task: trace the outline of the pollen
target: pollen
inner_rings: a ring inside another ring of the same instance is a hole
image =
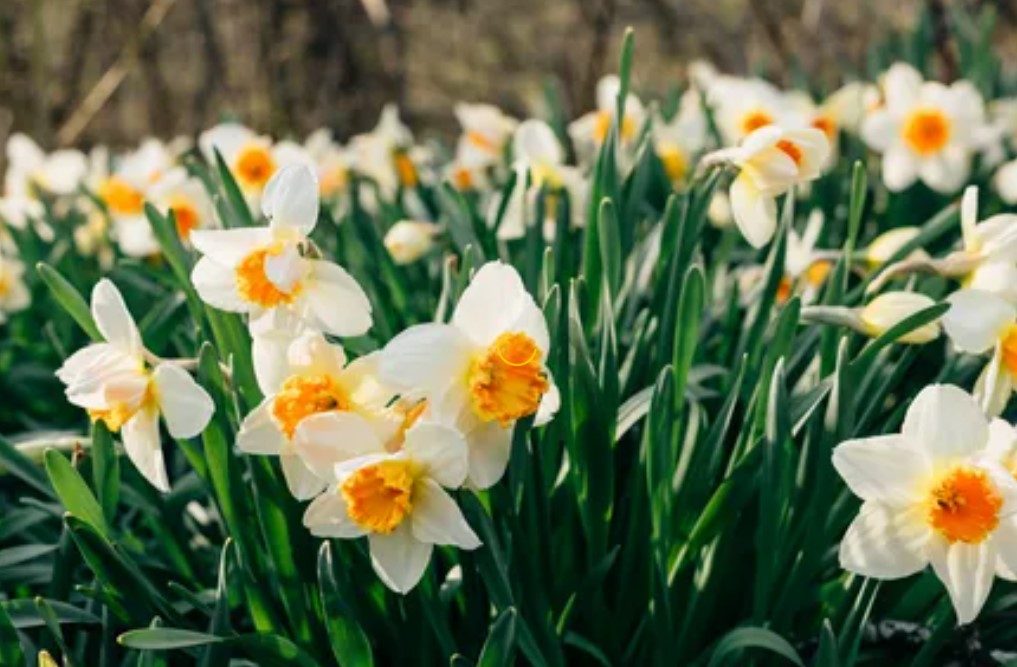
[[[755,109],[743,115],[740,122],[741,131],[745,135],[749,134],[760,128],[773,124],[774,120],[772,116],[765,111],[759,109]]]
[[[500,335],[487,351],[475,359],[469,370],[467,381],[474,413],[485,422],[498,421],[504,428],[516,420],[533,414],[537,411],[543,394],[548,390],[549,384],[542,366],[542,353],[533,340],[522,332],[513,332]]]
[[[277,166],[274,158],[266,147],[258,145],[250,145],[241,150],[235,160],[235,174],[244,186],[261,189],[276,171]]]
[[[119,177],[110,177],[99,188],[98,195],[112,214],[125,216],[136,215],[142,213],[144,200],[141,193]]]
[[[1017,377],[1017,324],[1008,326],[1003,336],[1001,342],[1001,353],[1002,361],[1004,366],[1011,376]]]
[[[929,493],[927,504],[929,525],[951,543],[960,542],[971,544],[979,544],[998,526],[1000,510],[1003,504],[1003,499],[984,471],[966,467],[956,467],[939,477]]]
[[[304,418],[314,414],[332,411],[345,411],[350,409],[350,402],[345,392],[330,375],[303,376],[297,375],[287,379],[274,399],[272,407],[272,416],[287,438],[292,438],[297,427]]]
[[[405,152],[400,151],[395,153],[393,160],[394,165],[399,182],[404,187],[409,188],[416,187],[419,180],[416,168],[410,158]]]
[[[776,145],[777,148],[791,158],[795,165],[800,167],[802,164],[804,155],[802,149],[796,144],[787,140],[779,140]]]
[[[395,530],[412,510],[412,498],[415,473],[411,462],[403,460],[387,460],[360,468],[348,478],[340,487],[340,492],[347,505],[348,516],[359,526],[370,532],[388,534]]]
[[[934,109],[921,109],[912,112],[903,124],[902,132],[905,143],[916,153],[924,156],[933,155],[945,147],[951,136],[951,122],[941,111]]]
[[[178,197],[173,199],[170,205],[170,209],[173,213],[177,232],[180,239],[186,241],[189,239],[191,231],[200,227],[200,217],[195,207],[186,199],[182,197]]]
[[[281,290],[266,276],[264,263],[267,257],[280,254],[284,249],[283,245],[279,243],[254,251],[242,260],[235,269],[238,292],[244,300],[262,307],[269,308],[290,303],[300,293],[301,283],[297,282],[289,293]]]

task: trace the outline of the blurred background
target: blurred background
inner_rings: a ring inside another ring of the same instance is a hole
[[[615,68],[621,33],[629,24],[636,29],[635,90],[659,92],[682,81],[690,58],[708,58],[724,71],[765,73],[785,85],[804,75],[828,88],[864,71],[874,48],[892,32],[911,29],[920,20],[932,31],[955,8],[995,7],[997,46],[1004,59],[1017,60],[1017,0],[75,0],[0,0],[0,142],[12,131],[28,131],[45,146],[132,143],[151,133],[165,138],[195,132],[229,116],[277,136],[301,137],[319,126],[333,127],[340,139],[373,126],[384,102],[397,101],[410,125],[424,135],[453,129],[452,104],[458,100],[495,102],[520,116],[537,107],[550,84],[572,116],[592,106],[596,78]],[[939,75],[949,77],[953,58],[949,43],[939,43]]]

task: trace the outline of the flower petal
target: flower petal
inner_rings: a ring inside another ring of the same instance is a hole
[[[141,339],[133,318],[127,309],[126,305],[119,291],[111,281],[104,278],[97,283],[92,292],[91,305],[92,316],[99,331],[106,341],[133,356],[140,358],[142,350]]]
[[[185,371],[178,366],[168,363],[162,363],[152,372],[152,379],[158,404],[171,436],[175,438],[193,438],[205,430],[215,410],[215,405],[210,395]]]
[[[189,238],[191,245],[202,254],[231,269],[236,267],[241,261],[252,253],[271,244],[273,240],[273,231],[266,227],[244,227],[228,229],[193,230]]]
[[[263,213],[271,222],[273,228],[290,228],[305,236],[310,234],[317,222],[319,210],[319,191],[317,175],[310,166],[303,164],[293,164],[282,168],[274,174],[265,187],[261,203]]]
[[[895,506],[905,506],[914,501],[917,480],[929,473],[928,460],[918,445],[899,435],[886,435],[846,441],[834,448],[833,455],[833,465],[853,493],[865,501],[876,501]]]
[[[942,323],[945,331],[957,349],[963,352],[979,354],[992,348],[1005,330],[1017,317],[1017,309],[1000,297],[989,292],[972,289],[963,289],[954,293],[947,298],[951,308],[942,316]]]
[[[466,521],[460,509],[455,502],[438,483],[431,479],[425,478],[414,487],[411,525],[413,537],[423,543],[457,546],[462,549],[472,550],[480,546],[481,542]]]
[[[954,385],[934,384],[925,387],[913,401],[907,411],[902,430],[902,434],[922,448],[926,454],[933,458],[962,456],[975,453],[986,445],[989,433],[987,420],[973,397]]]
[[[315,497],[325,490],[328,484],[327,480],[322,479],[319,475],[305,464],[301,457],[295,454],[285,454],[280,457],[280,463],[290,492],[297,500],[304,501]]]
[[[989,595],[995,573],[997,554],[993,544],[994,540],[985,540],[978,544],[968,544],[963,542],[947,543],[944,539],[934,538],[928,545],[929,559],[935,572],[946,588],[954,607],[960,624],[967,624],[974,621]]]
[[[440,424],[429,422],[419,422],[406,432],[404,450],[411,459],[425,466],[428,475],[442,486],[449,488],[457,488],[464,483],[468,470],[468,453],[466,440],[457,430]]]
[[[370,552],[373,567],[384,583],[393,591],[404,594],[413,589],[421,578],[429,562],[433,545],[422,543],[413,538],[409,524],[405,521],[390,534],[373,533],[369,535]]]
[[[303,516],[303,524],[314,536],[347,539],[362,537],[366,532],[361,528],[349,517],[346,503],[338,489],[333,487],[315,498],[308,507]]]
[[[336,465],[368,455],[385,453],[384,445],[367,419],[357,414],[346,412],[328,412],[308,416],[300,422],[294,434],[293,447],[310,469],[323,478],[332,479]]]
[[[372,324],[372,307],[362,288],[345,270],[333,263],[321,260],[306,260],[310,266],[306,290],[306,301],[312,325],[336,336],[358,336],[367,332]]]
[[[244,301],[237,289],[236,276],[234,270],[208,257],[203,257],[195,264],[191,274],[191,281],[202,301],[216,308],[230,312],[237,312],[242,313],[250,310],[250,304]]]
[[[518,272],[513,266],[496,260],[485,264],[479,269],[462,295],[453,315],[452,324],[462,331],[478,346],[487,348],[501,334],[510,331],[520,331],[532,337],[539,348],[546,353],[549,343],[549,336],[544,318],[532,297],[526,289]]]
[[[270,395],[245,417],[237,434],[236,445],[242,451],[249,454],[266,455],[279,455],[289,448],[289,443],[272,416],[272,410],[274,402],[274,396]]]
[[[455,327],[445,324],[434,323],[413,326],[403,331],[390,341],[382,351],[379,366],[379,372],[385,382],[404,389],[425,391],[433,397],[457,379],[464,376],[469,366],[474,349],[469,340]]]
[[[893,192],[900,192],[911,186],[918,177],[918,161],[914,155],[902,145],[891,146],[883,155],[882,166],[882,176],[887,189]]]
[[[861,575],[881,579],[895,579],[910,576],[925,567],[928,561],[924,553],[924,547],[929,538],[929,530],[919,519],[906,511],[895,510],[877,502],[865,502],[858,515],[849,527],[840,544],[839,555],[841,566],[845,569]]]
[[[503,428],[496,422],[480,423],[467,434],[469,450],[469,483],[479,489],[489,488],[499,481],[507,468],[511,453],[511,443],[513,427]]]
[[[154,487],[163,492],[168,492],[170,488],[161,445],[158,421],[158,410],[147,407],[140,410],[122,426],[121,435],[126,454],[136,468]]]
[[[766,245],[775,234],[777,213],[775,200],[770,196],[764,194],[755,187],[750,179],[741,174],[732,183],[729,195],[733,217],[744,238],[755,248],[760,248]]]

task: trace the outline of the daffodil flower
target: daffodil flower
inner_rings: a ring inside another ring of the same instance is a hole
[[[5,251],[0,246],[0,326],[6,322],[9,314],[24,310],[30,305],[31,295],[24,281],[24,264],[10,253]]]
[[[459,103],[454,106],[454,113],[462,129],[456,148],[457,161],[469,165],[482,168],[499,162],[504,154],[506,146],[513,135],[519,123],[516,119],[509,116],[493,105]]]
[[[383,244],[393,259],[397,264],[411,264],[426,255],[434,246],[434,239],[439,231],[439,227],[433,223],[409,220],[401,220],[391,227],[384,237]]]
[[[598,81],[596,89],[596,100],[597,108],[574,121],[568,127],[568,133],[574,144],[581,164],[591,164],[595,158],[597,151],[608,135],[611,124],[617,114],[617,106],[622,82],[617,75],[608,75]],[[646,110],[638,98],[629,91],[624,103],[623,115],[618,132],[618,145],[622,149],[619,158],[624,164],[635,145],[646,119]]]
[[[266,186],[262,204],[263,212],[270,221],[269,226],[218,230],[197,230],[191,233],[191,243],[203,256],[194,267],[191,278],[199,295],[206,303],[226,311],[250,314],[252,332],[255,336],[281,330],[296,333],[305,327],[340,336],[353,336],[365,333],[371,327],[371,306],[362,289],[348,273],[336,264],[307,256],[307,237],[316,225],[319,207],[318,183],[312,169],[304,164],[284,168]]]
[[[197,177],[190,176],[183,167],[172,167],[151,186],[146,195],[154,207],[165,215],[173,213],[178,239],[187,246],[190,242],[190,234],[196,230],[216,227],[214,209],[210,196],[202,183]]]
[[[559,394],[545,365],[551,342],[543,314],[525,288],[519,275],[513,267],[499,262],[490,262],[480,269],[464,292],[449,324],[428,324],[411,327],[392,340],[382,351],[380,374],[385,381],[408,392],[419,392],[429,401],[435,413],[465,434],[469,445],[469,481],[477,488],[486,488],[496,483],[505,471],[510,456],[512,431],[517,420],[534,415],[537,426],[549,421],[559,407]]]
[[[784,95],[775,86],[761,79],[748,79],[726,75],[711,76],[706,89],[706,98],[713,111],[719,129],[726,146],[733,146],[742,142],[751,134],[761,128],[772,125],[784,125],[790,120],[792,109]]]
[[[207,130],[199,136],[199,146],[201,151],[210,164],[215,164],[215,151],[219,152],[250,205],[255,206],[263,190],[280,166],[270,138],[258,135],[250,129],[238,123],[223,123]]]
[[[529,119],[520,124],[513,138],[514,169],[516,173],[515,185],[509,197],[497,235],[501,239],[509,240],[523,237],[530,225],[541,224],[545,238],[554,238],[561,198],[567,196],[571,215],[570,225],[581,226],[585,215],[586,181],[577,168],[564,164],[565,155],[562,147],[550,126],[539,120]],[[543,220],[536,220],[536,200],[542,189],[546,191]],[[495,201],[490,208],[492,214],[501,208],[500,201]]]
[[[992,357],[978,378],[974,394],[985,412],[991,415],[1000,415],[1017,385],[1017,306],[992,292],[975,289],[962,289],[949,296],[946,300],[952,305],[942,319],[944,329],[958,351],[973,354],[982,354],[991,350]]]
[[[980,94],[970,82],[959,81],[948,87],[936,82],[924,82],[920,73],[908,64],[897,63],[886,72],[884,89],[885,105],[869,113],[862,123],[861,134],[867,145],[882,154],[882,170],[883,180],[888,189],[895,192],[902,191],[919,179],[932,189],[945,193],[953,192],[960,188],[970,173],[974,131],[984,123],[984,105]]]
[[[690,176],[694,162],[706,144],[708,124],[698,92],[690,89],[682,96],[678,113],[668,122],[657,112],[651,129],[654,151],[661,163],[667,176],[673,187],[680,187]]]
[[[237,445],[240,450],[250,454],[278,456],[291,493],[300,500],[314,497],[324,489],[332,473],[321,476],[301,459],[293,443],[294,434],[305,418],[326,412],[348,412],[365,416],[382,438],[396,433],[399,423],[383,413],[396,393],[386,388],[378,379],[376,373],[377,355],[369,355],[348,363],[343,347],[328,342],[321,333],[307,332],[293,340],[287,351],[285,374],[269,386],[262,387],[267,397],[244,419],[237,437]]]
[[[886,292],[873,299],[870,303],[862,307],[828,306],[806,306],[801,311],[802,322],[828,324],[848,327],[864,335],[876,338],[911,316],[936,305],[935,301],[926,295],[913,292]],[[925,324],[899,338],[897,342],[908,344],[924,344],[936,339],[940,334],[940,325],[937,320]]]
[[[987,598],[1000,561],[1012,572],[1017,566],[1017,480],[991,454],[1013,442],[1013,427],[997,419],[990,425],[975,400],[961,389],[948,385],[931,385],[922,390],[908,408],[901,433],[847,441],[834,449],[833,465],[863,506],[840,543],[840,561],[843,568],[864,576],[882,579],[897,579],[917,573],[930,564],[946,588],[961,625],[974,621]]]
[[[461,487],[467,476],[467,444],[459,432],[441,424],[421,420],[406,431],[395,449],[383,440],[363,417],[349,413],[325,413],[306,418],[297,429],[298,447],[315,467],[330,469],[335,478],[333,484],[310,504],[304,515],[304,524],[314,535],[342,539],[368,538],[372,565],[383,582],[395,592],[407,593],[418,583],[429,561],[434,545],[448,545],[471,551],[481,544],[453,499],[445,490]]]
[[[148,365],[139,332],[118,290],[110,280],[102,279],[93,290],[91,304],[92,317],[105,342],[91,344],[69,357],[55,374],[65,384],[68,401],[87,410],[92,420],[104,422],[110,431],[120,433],[127,455],[138,470],[152,485],[164,492],[170,490],[161,445],[158,419],[161,415],[171,436],[175,438],[192,438],[204,430],[214,411],[214,403],[206,391],[195,382],[185,370],[171,362],[157,363],[152,369]]]
[[[760,248],[769,242],[775,232],[777,223],[776,197],[788,191],[792,186],[818,178],[831,148],[823,132],[812,128],[788,130],[775,125],[767,125],[749,134],[740,146],[715,152],[703,159],[707,165],[726,161],[739,169],[730,189],[730,199],[733,217],[742,234],[753,247]]]

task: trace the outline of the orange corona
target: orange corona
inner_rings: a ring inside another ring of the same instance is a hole
[[[929,493],[928,502],[928,518],[930,526],[950,543],[961,542],[969,544],[979,544],[997,527],[1003,500],[985,472],[974,468],[956,467],[939,477]]]
[[[469,371],[467,381],[474,413],[484,421],[497,421],[506,428],[512,421],[534,414],[537,410],[543,395],[550,387],[542,367],[541,351],[530,337],[520,332],[502,334],[487,351],[474,361]]]

